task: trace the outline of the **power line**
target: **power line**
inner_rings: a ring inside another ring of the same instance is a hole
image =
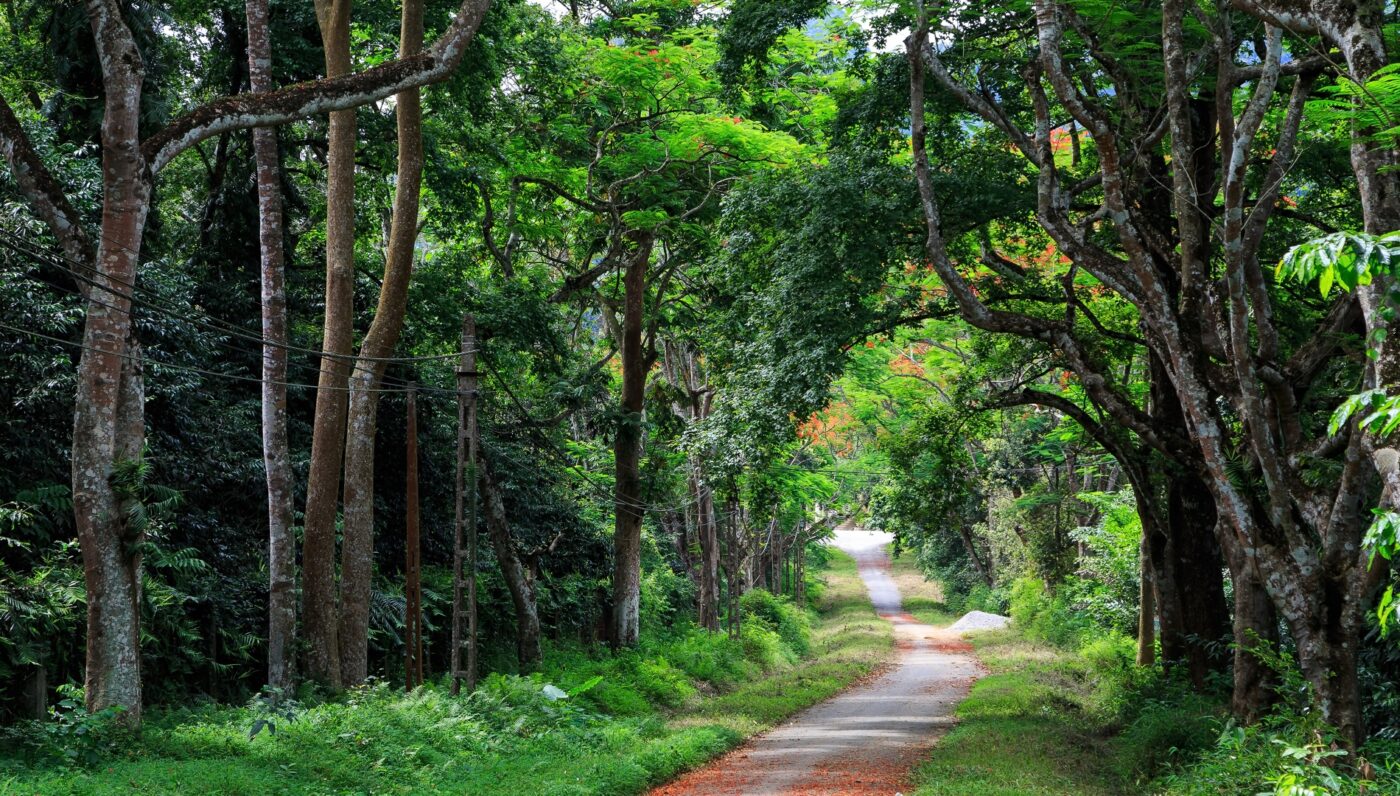
[[[154,292],[103,273],[98,275],[104,279],[129,290],[125,293],[88,275],[93,271],[85,265],[75,263],[65,255],[45,250],[41,245],[9,230],[0,229],[0,244],[16,253],[39,259],[90,286],[132,303],[155,311],[169,317],[200,325],[210,330],[247,340],[262,345],[321,358],[351,362],[380,362],[388,364],[408,364],[418,362],[451,360],[460,356],[462,352],[414,357],[365,357],[353,354],[337,354],[270,340],[258,333],[204,313],[196,314],[174,307],[162,299],[137,298],[136,291]]]
[[[97,274],[102,280],[92,278],[93,269],[10,230],[0,228],[0,245],[12,252],[58,269],[84,284],[167,318],[190,323],[221,335],[322,359],[393,364],[405,364],[456,359],[463,352],[415,357],[368,357],[332,353],[269,340],[260,334],[204,313],[193,313],[174,306],[162,298],[137,297],[137,290],[150,295],[155,291],[106,274]],[[0,322],[1,329],[70,347],[77,350],[118,356],[127,361],[155,364],[159,367],[210,377],[250,383],[265,383],[300,389],[324,389],[316,384],[265,379],[261,377],[223,372],[126,353],[119,354],[58,337]],[[590,472],[560,458],[569,455],[528,423],[531,432],[546,445],[548,455],[559,465],[573,472],[598,496],[621,506],[656,512],[678,511],[696,505],[699,500],[692,498],[670,505],[620,499],[616,492],[594,481]],[[75,288],[46,284],[75,294],[87,302],[118,311],[130,311]],[[407,393],[407,383],[398,382],[397,386],[366,389],[343,387],[324,388],[339,392]],[[482,360],[492,371],[524,417],[529,420],[530,414],[488,358]],[[429,397],[457,397],[457,391],[418,384],[418,393]],[[225,348],[256,358],[263,354],[220,340]],[[509,454],[499,451],[499,455],[521,468],[525,466]],[[104,237],[108,243],[130,253],[135,252]],[[320,369],[307,363],[292,362],[295,367]],[[126,288],[131,292],[124,292],[100,280]],[[381,383],[395,383],[393,379],[381,376]],[[24,275],[41,282],[36,276]]]
[[[264,382],[264,378],[219,372],[193,366],[182,365],[125,353],[117,353],[76,342],[0,322],[0,329],[26,335],[67,346],[83,351],[117,356],[127,361],[153,364],[165,368],[194,373],[211,377],[258,383]],[[322,389],[318,385],[301,383],[277,381],[268,381],[268,383],[294,388]],[[397,388],[375,388],[367,390],[353,390],[358,391],[381,393],[405,393],[407,389]],[[352,392],[352,388],[345,387],[324,388],[336,391]]]
[[[205,314],[206,321],[195,315],[176,312],[113,289],[102,286],[80,273],[57,262],[46,263],[118,297],[130,301],[132,305],[151,309],[161,316],[195,324],[221,335],[229,335],[292,351],[309,353],[323,358],[357,360],[355,356],[325,355],[315,350],[275,343],[259,336],[254,337],[225,322],[219,321]],[[210,375],[247,381],[264,381],[258,378],[224,373],[186,366],[179,366],[153,359],[151,361],[166,367],[181,368]],[[46,253],[32,251],[5,239],[9,233],[0,229],[0,245],[16,253],[45,260]],[[74,293],[87,302],[122,312],[124,308],[91,295],[84,295],[76,288],[44,284],[48,286]],[[459,357],[460,353],[414,358],[366,358],[370,362],[405,363]],[[380,377],[380,383],[397,388],[368,390],[374,392],[407,392],[408,382],[385,375]],[[231,351],[256,359],[263,357],[263,352],[247,349],[225,340],[215,342]],[[455,396],[455,391],[420,384],[420,394]],[[320,372],[320,366],[298,361],[289,361],[290,366]],[[316,386],[272,380],[267,383],[289,386]],[[353,392],[359,389],[333,387],[329,389]],[[38,282],[37,277],[26,275]],[[221,323],[230,328],[221,328]]]
[[[253,351],[243,347],[235,346],[227,341],[219,340],[216,344],[236,353],[246,355],[246,357],[257,358],[263,357],[261,351]],[[399,389],[398,392],[406,392],[409,383],[387,376],[381,376],[380,382]],[[292,367],[306,369],[317,372],[322,371],[317,365],[313,365],[306,362],[289,361],[286,363]],[[83,297],[85,301],[110,309],[121,309],[117,306],[98,298],[92,297]],[[166,367],[175,367],[177,366],[158,360],[150,360]],[[73,292],[77,292],[76,288],[65,288],[60,285],[55,285],[61,290]],[[269,381],[275,385],[291,385],[292,382]],[[433,392],[441,392],[436,388],[429,388],[425,386],[420,390],[433,390]],[[355,388],[349,388],[353,393]]]
[[[127,361],[152,364],[165,368],[211,377],[254,383],[271,383],[291,388],[322,389],[315,384],[266,380],[260,377],[225,373],[192,366],[177,364],[127,353],[119,354],[50,335],[0,322],[0,329],[26,335],[83,351],[115,355]],[[696,503],[694,499],[671,505],[619,500],[614,492],[607,492],[605,487],[593,480],[589,472],[572,463],[556,462],[578,475],[597,496],[609,499],[615,504],[647,511],[661,512],[676,511],[690,507]],[[457,392],[418,385],[418,393],[423,394],[456,397]],[[362,392],[401,394],[408,392],[406,388],[373,388]],[[528,469],[522,462],[498,449],[498,454],[522,469]],[[351,392],[351,387],[332,387],[328,389],[340,392]]]

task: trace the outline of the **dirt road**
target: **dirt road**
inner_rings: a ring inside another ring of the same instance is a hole
[[[880,615],[895,624],[898,657],[894,665],[881,675],[801,713],[783,725],[757,737],[713,763],[652,792],[652,796],[838,796],[886,796],[909,791],[908,776],[912,767],[951,725],[954,711],[980,671],[969,646],[954,634],[919,622],[903,611],[899,591],[889,576],[888,535],[865,531],[837,531],[835,545],[858,560],[860,574]]]

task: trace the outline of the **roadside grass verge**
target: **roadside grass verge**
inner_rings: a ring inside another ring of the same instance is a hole
[[[1162,678],[1155,670],[1134,667],[1131,642],[1111,637],[1096,640],[1075,651],[1030,640],[1015,628],[967,635],[990,674],[978,681],[957,711],[958,725],[938,743],[927,761],[915,771],[916,796],[1087,796],[1148,793],[1150,778],[1168,766],[1189,762],[1215,740],[1221,706],[1216,700],[1191,693],[1187,685]]]
[[[890,659],[893,647],[893,627],[875,614],[852,557],[833,549],[824,587],[816,598],[817,614],[811,637],[811,657],[786,670],[776,672],[763,679],[749,682],[726,694],[701,702],[691,711],[671,721],[673,728],[701,725],[720,726],[745,737],[769,728],[796,712],[831,697]]]
[[[921,622],[937,626],[950,624],[960,618],[946,607],[942,584],[928,579],[917,563],[912,552],[907,552],[903,555],[892,559],[890,575],[900,593],[904,610]]]
[[[123,738],[93,766],[59,765],[52,758],[23,760],[9,737],[0,746],[0,794],[216,794],[239,793],[292,794],[434,793],[563,796],[620,796],[639,793],[732,748],[744,738],[836,693],[889,658],[892,650],[892,629],[874,615],[851,558],[833,551],[824,587],[813,590],[816,609],[805,614],[764,594],[746,598],[744,629],[740,639],[690,629],[645,639],[638,650],[619,653],[557,646],[546,658],[545,674],[530,678],[491,676],[470,698],[452,699],[441,683],[407,694],[380,683],[301,711],[294,721],[279,720],[275,735],[266,731],[251,739],[248,731],[259,715],[250,708],[208,705],[151,711],[141,738]],[[93,725],[95,737],[109,731]]]
[[[1112,755],[1101,725],[1083,705],[1091,687],[1079,683],[1069,668],[1071,655],[1018,638],[1012,630],[974,634],[969,637],[990,673],[977,682],[957,711],[958,725],[938,743],[929,760],[916,771],[917,796],[1040,796],[1116,794],[1122,792],[1122,782],[1106,759]]]

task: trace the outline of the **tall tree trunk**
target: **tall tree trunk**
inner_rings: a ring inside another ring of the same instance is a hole
[[[691,506],[686,513],[687,518],[693,518],[693,534],[700,551],[699,567],[690,558],[687,544],[686,563],[691,576],[697,583],[697,613],[700,626],[712,631],[719,629],[718,588],[718,558],[712,489],[705,481],[703,462],[705,458],[702,452],[692,451],[687,454],[688,484]],[[709,417],[713,402],[713,393],[708,385],[705,370],[698,349],[693,343],[682,341],[666,341],[664,345],[663,372],[674,387],[686,396],[686,400],[673,402],[673,410],[690,428]]]
[[[374,451],[377,429],[378,390],[389,358],[397,345],[403,326],[417,234],[423,161],[421,97],[417,88],[396,94],[398,170],[383,281],[374,319],[363,343],[351,377],[344,468],[344,528],[342,545],[339,637],[341,678],[346,686],[362,683],[367,675],[369,605],[372,579]],[[421,51],[423,40],[423,0],[405,0],[402,8],[400,57],[410,57]]]
[[[263,453],[267,491],[269,593],[267,678],[269,686],[285,690],[292,686],[295,642],[295,557],[293,532],[292,476],[287,427],[287,332],[284,276],[283,214],[277,130],[263,127],[252,131],[258,195],[262,334],[265,339],[262,358],[261,413]],[[251,92],[272,90],[268,0],[248,0],[246,6],[248,30],[248,57]]]
[[[126,722],[138,724],[141,710],[139,631],[140,574],[139,531],[124,525],[110,477],[116,462],[140,455],[144,410],[139,378],[139,353],[131,341],[130,290],[135,283],[153,176],[175,157],[204,139],[254,127],[281,124],[321,112],[352,108],[409,87],[442,80],[455,69],[490,5],[490,0],[464,0],[447,33],[433,45],[433,57],[385,64],[352,80],[315,81],[279,91],[220,98],[183,115],[143,142],[139,130],[144,63],[117,0],[86,0],[104,86],[104,117],[102,126],[103,204],[99,245],[95,246],[64,190],[44,164],[6,100],[0,96],[0,151],[21,194],[57,239],[66,256],[92,274],[95,287],[81,289],[87,301],[81,358],[75,395],[71,466],[75,524],[83,555],[88,610],[87,699],[90,710],[124,704]],[[329,523],[322,516],[319,556],[323,574],[332,578],[335,487],[331,486]],[[344,32],[340,71],[348,69],[348,25],[323,25]],[[333,646],[320,645],[320,660],[338,660]],[[348,164],[342,145],[333,159]],[[331,594],[333,582],[326,580],[320,594]],[[338,446],[344,430],[329,437]]]
[[[515,610],[517,634],[517,653],[521,673],[537,671],[542,659],[540,626],[534,585],[529,572],[522,563],[512,538],[502,490],[488,461],[481,455],[479,463],[479,481],[484,502],[487,531]]]
[[[1216,538],[1216,514],[1214,501],[1204,483],[1194,477],[1179,476],[1172,479],[1168,492],[1167,516],[1171,538],[1172,565],[1177,593],[1174,598],[1179,605],[1184,635],[1178,646],[1194,684],[1203,689],[1211,671],[1223,668],[1224,662],[1212,659],[1211,644],[1228,636],[1230,632],[1230,617],[1224,593],[1224,563]]]
[[[714,494],[712,488],[697,474],[696,479],[698,492],[697,513],[697,531],[701,552],[699,611],[699,621],[701,626],[712,632],[719,631],[719,545],[714,507]]]
[[[800,521],[795,543],[793,571],[795,601],[798,607],[806,608],[805,559],[807,542],[805,521]]]
[[[1164,520],[1160,523],[1144,530],[1153,572],[1151,579],[1155,589],[1155,602],[1158,620],[1162,662],[1168,668],[1183,662],[1187,656],[1185,621],[1182,615],[1183,610],[1180,598],[1181,590],[1177,580],[1177,574],[1169,524]]]
[[[1209,672],[1220,667],[1218,661],[1212,660],[1209,643],[1229,633],[1229,616],[1223,593],[1223,565],[1214,535],[1215,519],[1214,505],[1204,484],[1184,474],[1175,474],[1167,488],[1167,509],[1160,527],[1154,531],[1146,528],[1156,590],[1155,600],[1159,617],[1162,658],[1165,665],[1185,665],[1196,688],[1204,688]]]
[[[646,366],[642,340],[646,276],[652,243],[650,234],[638,233],[635,251],[627,262],[624,278],[624,312],[621,346],[623,381],[621,399],[622,414],[616,434],[614,447],[616,476],[613,595],[613,645],[621,647],[636,645],[639,636],[641,531],[644,515],[641,491],[640,467]]]
[[[1216,539],[1217,515],[1214,500],[1207,484],[1186,469],[1186,464],[1166,464],[1165,486],[1150,486],[1151,493],[1139,497],[1139,514],[1143,517],[1153,569],[1156,605],[1160,618],[1160,638],[1164,665],[1185,664],[1195,687],[1204,688],[1210,671],[1219,666],[1211,658],[1208,643],[1223,637],[1229,632],[1229,615],[1223,588],[1224,561]],[[1187,431],[1178,396],[1160,357],[1149,353],[1150,411],[1153,422],[1161,429],[1172,429],[1185,436]],[[1164,504],[1160,512],[1154,502]]]
[[[1156,650],[1156,626],[1155,572],[1152,563],[1150,540],[1145,528],[1141,542],[1139,560],[1140,584],[1136,663],[1141,666],[1150,666],[1155,662]]]
[[[1330,577],[1324,584],[1317,626],[1312,634],[1298,634],[1296,624],[1292,625],[1298,642],[1304,675],[1315,690],[1320,707],[1329,724],[1337,728],[1343,737],[1358,743],[1365,738],[1361,693],[1358,677],[1358,652],[1366,626],[1366,616],[1372,603],[1345,594],[1347,586]]]
[[[99,288],[93,289],[87,309],[75,400],[72,454],[72,489],[76,526],[83,559],[87,599],[86,701],[90,710],[123,705],[125,723],[139,724],[142,706],[140,666],[140,529],[127,526],[112,477],[117,464],[140,458],[143,442],[143,396],[139,352],[131,338],[129,286],[134,284],[151,193],[146,163],[140,149],[138,131],[144,66],[140,54],[115,2],[89,2],[89,13],[104,75],[105,107],[101,136],[103,155],[103,209],[95,272]]]
[[[959,524],[958,532],[965,550],[982,580],[990,589],[995,587],[994,575],[990,568],[976,548],[975,540],[972,535],[970,530],[965,524]]]
[[[1240,556],[1235,556],[1231,562],[1234,602],[1233,630],[1235,643],[1231,711],[1236,718],[1245,723],[1253,723],[1264,716],[1273,702],[1272,674],[1261,658],[1254,654],[1256,649],[1276,650],[1279,642],[1279,629],[1277,616],[1271,598],[1263,585]]]
[[[421,541],[419,501],[419,464],[416,386],[410,386],[407,395],[406,451],[405,574],[405,673],[406,689],[410,691],[424,683],[423,644],[422,637],[423,617],[422,604]]]
[[[342,687],[335,568],[336,513],[341,481],[347,409],[347,389],[352,342],[354,251],[354,180],[356,137],[355,110],[330,113],[326,198],[327,204],[325,302],[322,349],[313,427],[312,451],[307,491],[303,551],[304,634],[308,642],[307,676],[336,689]],[[350,73],[350,0],[316,0],[316,11],[322,37],[327,78]]]
[[[691,541],[695,525],[693,508],[695,500],[695,494],[691,484],[688,484],[688,498],[691,505],[678,512],[668,512],[673,530],[675,548],[679,564],[683,573],[694,582],[698,582],[698,574],[693,564],[691,553]]]
[[[783,532],[775,519],[773,536],[770,542],[769,563],[769,589],[775,594],[783,594],[783,567],[785,560],[785,555],[783,547]]]

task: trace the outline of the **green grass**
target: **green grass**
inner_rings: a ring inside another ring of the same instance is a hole
[[[1112,634],[1097,637],[1074,650],[1029,639],[1016,627],[967,636],[988,671],[957,710],[958,725],[942,739],[916,772],[917,796],[1094,796],[1159,793],[1151,781],[1165,771],[1185,769],[1216,742],[1223,708],[1218,698],[1197,694],[1184,681],[1164,677],[1159,670],[1135,666],[1133,640]]]
[[[922,622],[938,626],[950,624],[960,618],[946,608],[944,594],[941,584],[935,581],[930,581],[919,567],[912,552],[906,550],[903,555],[892,560],[890,574],[900,592],[904,610]]]
[[[1028,642],[1009,630],[975,634],[970,638],[990,673],[975,684],[968,698],[957,708],[958,726],[941,740],[929,759],[916,771],[917,796],[1093,796],[1133,792],[1123,770],[1124,751],[1114,740],[1117,724],[1104,708],[1091,669],[1080,655]]]
[[[77,768],[4,759],[10,748],[0,749],[0,794],[297,794],[426,793],[597,796],[638,793],[725,752],[744,739],[837,692],[887,659],[892,649],[892,628],[873,614],[851,558],[836,553],[810,620],[809,655],[799,658],[780,634],[793,635],[792,622],[769,626],[756,616],[746,621],[744,642],[695,631],[646,640],[638,651],[614,655],[568,647],[552,649],[541,678],[489,678],[471,699],[453,699],[437,686],[406,695],[383,684],[304,710],[298,720],[249,741],[252,714],[245,708],[212,705],[151,712],[143,735],[93,767]],[[542,690],[547,681],[567,690],[581,688],[595,677],[603,677],[594,687],[563,700],[550,700]]]
[[[890,658],[893,647],[893,628],[875,615],[853,559],[833,549],[826,585],[819,598],[818,620],[814,625],[811,642],[812,656],[793,667],[743,685],[731,692],[703,702],[687,715],[672,722],[675,726],[718,725],[745,737],[771,727],[797,711],[830,697]]]

